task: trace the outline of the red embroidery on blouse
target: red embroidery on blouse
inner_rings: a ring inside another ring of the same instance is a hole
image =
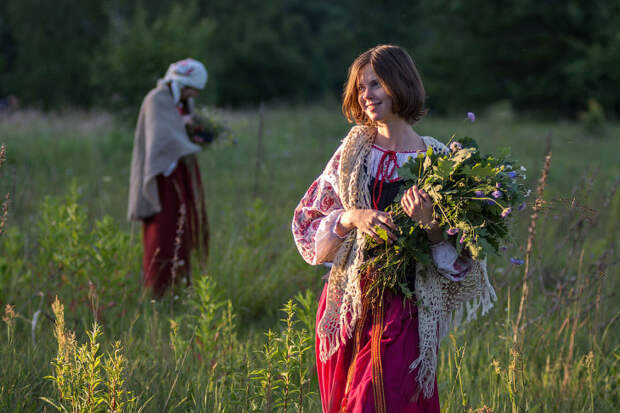
[[[337,176],[340,157],[340,153],[338,150],[328,163],[320,177],[315,180],[302,198],[294,212],[294,216],[292,228],[295,242],[303,258],[309,263],[313,264],[317,253],[315,246],[315,240],[321,221],[334,210],[342,209],[343,207],[339,197],[331,182],[337,182]]]

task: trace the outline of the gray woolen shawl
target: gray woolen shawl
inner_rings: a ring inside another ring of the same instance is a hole
[[[131,169],[128,209],[128,220],[139,220],[147,218],[161,211],[161,205],[158,192],[156,176],[166,171],[174,161],[178,161],[181,157],[195,153],[201,150],[199,146],[189,141],[182,118],[178,111],[167,84],[160,80],[156,88],[150,91],[144,99],[141,107],[135,133]]]

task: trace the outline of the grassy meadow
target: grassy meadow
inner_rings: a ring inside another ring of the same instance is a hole
[[[153,302],[140,288],[141,226],[125,220],[134,124],[106,113],[69,111],[53,114],[23,111],[0,117],[0,144],[6,145],[6,159],[0,169],[0,205],[9,193],[8,216],[3,227],[0,207],[0,300],[6,334],[0,335],[0,411],[201,411],[208,412],[287,411],[321,411],[314,367],[314,315],[326,268],[308,266],[296,251],[290,230],[293,209],[313,179],[317,177],[349,127],[335,105],[266,108],[259,147],[259,113],[254,110],[213,112],[229,125],[238,144],[216,143],[199,154],[211,230],[211,254],[205,269],[194,260],[194,285]],[[455,329],[441,344],[438,377],[442,412],[614,412],[620,409],[618,363],[620,357],[618,287],[620,208],[620,138],[620,125],[611,123],[595,133],[574,122],[544,122],[480,114],[475,124],[460,118],[425,118],[415,130],[446,142],[453,133],[475,137],[484,153],[508,146],[525,167],[532,193],[528,207],[514,221],[514,241],[502,256],[489,257],[489,271],[499,299],[491,314]],[[528,294],[519,317],[525,267],[511,264],[509,258],[525,259],[530,221],[549,136],[553,153],[529,257]]]

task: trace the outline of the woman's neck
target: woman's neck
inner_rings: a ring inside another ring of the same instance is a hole
[[[409,124],[402,119],[398,118],[398,119],[382,122],[378,122],[377,131],[377,135],[375,138],[375,143],[380,146],[388,150],[399,151],[412,151],[425,149],[425,144],[421,138],[412,128]]]

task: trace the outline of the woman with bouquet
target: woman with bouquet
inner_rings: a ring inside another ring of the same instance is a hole
[[[171,64],[164,78],[159,80],[156,87],[149,92],[142,103],[135,133],[131,170],[128,213],[129,220],[141,220],[143,224],[143,282],[145,287],[151,288],[155,297],[160,297],[173,282],[190,281],[190,257],[192,249],[199,248],[205,260],[208,253],[208,226],[200,173],[195,155],[200,149],[195,139],[186,132],[192,123],[193,99],[206,84],[207,72],[202,63],[190,58]]]
[[[433,138],[419,135],[410,126],[423,117],[425,92],[420,76],[410,56],[399,46],[381,45],[362,53],[350,66],[341,108],[348,120],[356,123],[332,157],[321,175],[312,184],[295,210],[292,228],[296,244],[303,258],[312,265],[334,262],[319,302],[317,317],[317,365],[323,412],[440,412],[435,373],[439,341],[451,322],[451,315],[464,300],[477,299],[490,306],[485,264],[473,260],[466,254],[459,255],[453,246],[446,242],[433,214],[433,203],[428,194],[414,186],[404,193],[400,204],[407,215],[424,229],[432,251],[432,264],[412,263],[406,281],[416,296],[408,298],[395,289],[378,293],[370,287],[377,282],[377,272],[368,264],[368,243],[395,242],[397,230],[389,213],[383,210],[394,201],[402,185],[396,170],[410,158],[431,148],[436,153],[448,153],[446,146]]]

